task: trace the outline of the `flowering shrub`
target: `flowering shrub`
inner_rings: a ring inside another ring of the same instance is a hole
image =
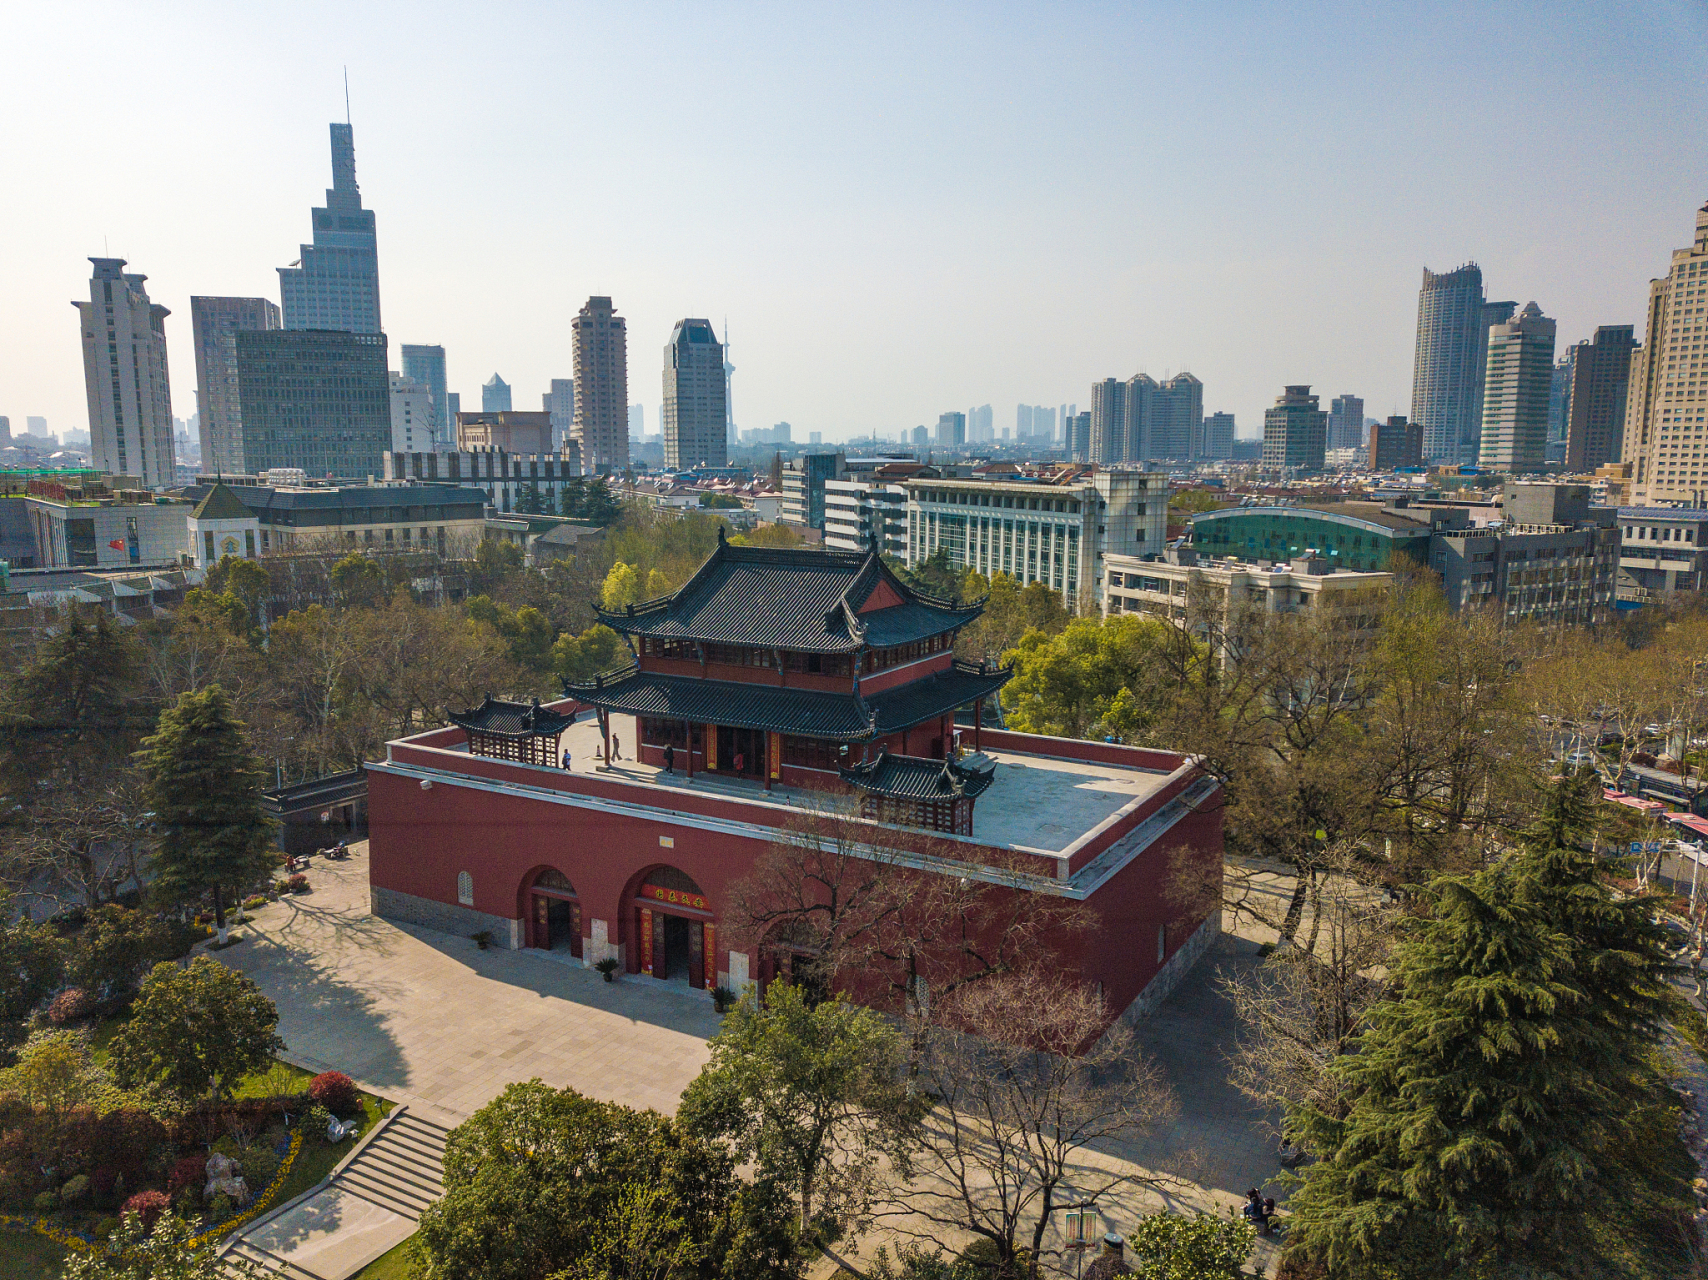
[[[206,1182],[206,1157],[199,1154],[191,1154],[179,1158],[175,1163],[168,1177],[167,1184],[168,1193],[174,1195],[184,1188],[200,1189]]]
[[[307,875],[301,873],[297,873],[290,876],[286,883],[289,892],[293,894],[301,894],[308,892],[309,886]]]
[[[61,992],[51,1003],[47,1012],[47,1018],[54,1026],[63,1026],[80,1021],[89,1016],[94,1011],[94,1001],[87,991],[78,986]]]
[[[146,1190],[137,1193],[128,1198],[122,1207],[121,1215],[135,1213],[140,1219],[145,1230],[151,1230],[161,1214],[169,1208],[170,1202],[166,1194],[157,1190]]]
[[[347,1074],[337,1071],[329,1071],[316,1076],[310,1083],[309,1093],[314,1102],[324,1107],[331,1113],[342,1116],[350,1114],[360,1106],[359,1092],[354,1082]]]

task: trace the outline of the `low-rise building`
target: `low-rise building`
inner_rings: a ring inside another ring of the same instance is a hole
[[[570,440],[558,453],[513,454],[504,449],[484,447],[441,453],[415,451],[386,454],[383,475],[387,483],[464,485],[481,489],[496,512],[508,513],[532,505],[536,497],[546,512],[560,511],[563,489],[572,485],[604,483],[582,475],[579,445]]]
[[[859,480],[832,480],[825,483],[824,543],[828,547],[839,550],[860,551],[875,549],[882,554],[906,559],[907,539],[907,489],[901,484],[888,484]]]
[[[1620,598],[1638,603],[1675,590],[1699,591],[1708,585],[1708,508],[1618,507],[1620,543]]]
[[[1010,480],[916,479],[904,483],[908,493],[907,563],[915,567],[942,549],[952,565],[991,577],[1004,572],[1024,585],[1039,581],[1061,593],[1070,610],[1098,603],[1105,555],[1152,555],[1162,551],[1166,533],[1168,478],[1162,473],[1066,466]]]
[[[550,561],[571,556],[603,540],[606,531],[602,527],[558,516],[514,514],[505,515],[489,514],[485,525],[487,538],[514,544],[521,547],[528,563],[538,567]]]
[[[552,451],[553,432],[550,411],[495,411],[474,413],[459,412],[456,416],[456,449],[464,451],[487,450],[501,450],[512,454],[545,455]]]
[[[1225,625],[1234,610],[1253,609],[1272,614],[1332,608],[1364,630],[1374,628],[1379,611],[1379,597],[1393,578],[1392,573],[1341,569],[1322,556],[1278,564],[1200,557],[1187,547],[1152,559],[1115,555],[1107,557],[1102,604],[1107,617],[1122,613],[1147,613],[1202,630],[1209,610],[1218,613]]]
[[[23,497],[36,554],[37,568],[100,568],[177,567],[188,550],[187,523],[191,505],[175,499],[158,499],[146,492],[119,491],[111,496],[90,500],[56,499],[30,495]]]
[[[188,552],[192,563],[205,571],[227,556],[254,560],[260,555],[259,520],[228,485],[217,481],[191,510],[187,518]]]
[[[482,490],[446,485],[385,485],[338,487],[276,488],[232,483],[228,489],[256,516],[262,553],[308,551],[335,544],[395,550],[418,549],[458,555],[470,554],[485,534],[487,498]],[[184,491],[184,496],[200,504],[213,487],[195,486]]]

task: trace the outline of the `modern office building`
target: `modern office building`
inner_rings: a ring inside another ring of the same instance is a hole
[[[581,309],[574,324],[573,353],[576,390],[574,436],[580,447],[583,464],[595,474],[619,473],[629,464],[629,403],[627,398],[626,321],[615,313],[610,296],[592,296]]]
[[[1633,506],[1679,501],[1708,507],[1708,361],[1708,203],[1696,212],[1694,239],[1689,247],[1674,251],[1668,275],[1651,281],[1644,344],[1634,352],[1632,361],[1622,459],[1635,464],[1632,484]]]
[[[389,375],[391,426],[391,451],[398,452],[435,451],[436,442],[432,396],[427,386],[403,375],[394,372]]]
[[[1593,339],[1573,346],[1568,364],[1569,375],[1565,389],[1566,465],[1573,472],[1588,472],[1610,462],[1620,461],[1629,386],[1631,359],[1636,348],[1633,325],[1599,326]]]
[[[1479,456],[1482,415],[1482,390],[1489,325],[1510,319],[1515,303],[1486,303],[1480,269],[1474,261],[1450,272],[1437,274],[1424,267],[1420,293],[1415,352],[1411,420],[1423,426],[1425,460],[1450,464],[1473,464]]]
[[[1327,414],[1318,408],[1319,397],[1311,393],[1309,385],[1290,385],[1265,414],[1261,461],[1267,470],[1295,469],[1305,471],[1319,471],[1323,468],[1327,428]]]
[[[1146,558],[1117,555],[1108,556],[1102,599],[1104,614],[1139,613],[1165,618],[1203,634],[1211,633],[1211,614],[1216,614],[1214,632],[1225,635],[1233,609],[1256,609],[1267,613],[1334,612],[1337,627],[1373,634],[1381,613],[1381,595],[1394,576],[1386,572],[1349,570],[1321,557],[1280,564],[1202,557],[1189,547]]]
[[[1619,568],[1621,572],[1620,598],[1643,602],[1673,591],[1701,591],[1708,588],[1708,509],[1673,507],[1620,507],[1618,511],[1621,539]]]
[[[165,488],[175,483],[175,455],[164,321],[169,309],[151,302],[144,286],[146,275],[124,272],[124,258],[92,258],[89,300],[72,302],[78,311],[84,364],[92,459],[96,467],[113,474],[138,477],[147,488]]]
[[[1091,398],[1089,451],[1087,460],[1103,465],[1112,465],[1127,458],[1128,400],[1129,384],[1114,378],[1107,378],[1093,385]]]
[[[1326,449],[1354,449],[1364,446],[1364,400],[1348,393],[1332,399],[1328,420]]]
[[[1568,412],[1569,391],[1575,354],[1585,343],[1568,346],[1555,362],[1550,379],[1548,431],[1545,455],[1546,462],[1564,464],[1567,458],[1569,429]]]
[[[498,512],[509,513],[533,505],[529,499],[536,497],[547,512],[559,512],[566,487],[583,484],[579,459],[572,441],[564,453],[518,455],[502,448],[482,448],[444,452],[389,453],[384,461],[384,480],[410,484],[445,484],[477,488],[485,492],[487,503]]]
[[[268,299],[256,298],[192,296],[190,300],[195,361],[202,470],[218,474],[242,474],[247,470],[242,451],[242,432],[237,382],[235,333],[242,331],[276,330],[281,327],[280,308]]]
[[[662,425],[665,467],[683,469],[699,466],[724,467],[728,462],[727,378],[724,368],[724,352],[708,319],[679,320],[664,351]]]
[[[403,376],[426,387],[432,403],[432,420],[435,448],[449,449],[454,447],[454,422],[447,394],[445,349],[439,345],[404,344],[400,349],[401,371]]]
[[[334,543],[387,550],[427,550],[470,556],[484,532],[487,495],[481,490],[442,483],[402,486],[371,485],[306,487],[260,484],[250,480],[225,486],[257,519],[263,553],[307,551]],[[200,484],[185,489],[183,496],[199,504],[215,486]]]
[[[965,444],[967,439],[967,417],[965,413],[954,411],[941,413],[936,428],[936,445],[945,448],[954,448]]]
[[[297,468],[312,477],[359,478],[382,473],[384,455],[392,444],[391,397],[386,335],[326,330],[243,330],[234,334],[245,472],[255,474],[272,469]]]
[[[1164,473],[1070,468],[1033,477],[912,479],[904,483],[908,491],[907,553],[909,566],[917,566],[942,549],[958,569],[975,569],[988,578],[1005,572],[1024,585],[1039,581],[1061,593],[1069,610],[1090,606],[1099,600],[1103,558],[1109,554],[1139,555],[1160,552],[1166,539],[1168,483]]]
[[[553,378],[550,383],[551,390],[542,396],[543,407],[550,417],[552,432],[552,444],[554,449],[572,439],[575,395],[573,378]]]
[[[860,551],[876,550],[885,555],[906,560],[907,534],[907,490],[903,484],[870,480],[834,479],[824,483],[824,545],[831,550]]]
[[[1370,428],[1368,447],[1368,467],[1373,471],[1387,471],[1403,467],[1421,467],[1423,463],[1423,434],[1421,424],[1409,422],[1404,416],[1391,416],[1383,423],[1378,423]]]
[[[1540,471],[1544,465],[1550,391],[1556,336],[1556,321],[1544,316],[1533,300],[1512,320],[1492,326],[1489,330],[1483,396],[1483,421],[1478,462],[1482,468],[1521,474]]]
[[[495,372],[492,376],[482,387],[482,412],[490,414],[508,412],[513,409],[511,387]]]
[[[1176,462],[1192,462],[1200,456],[1202,447],[1203,383],[1187,371],[1152,385],[1148,396],[1134,396],[1129,382],[1128,414],[1144,416],[1130,425],[1128,435],[1131,451],[1124,461],[1139,462],[1154,458]]]
[[[828,481],[841,478],[846,474],[845,455],[839,452],[802,453],[784,463],[781,476],[783,496],[782,520],[786,523],[823,530],[825,523],[825,487]]]
[[[1234,414],[1223,412],[1208,414],[1203,420],[1200,455],[1205,460],[1226,460],[1232,457],[1236,423]]]
[[[363,208],[356,177],[351,125],[332,123],[330,129],[334,187],[326,191],[326,205],[312,210],[313,243],[301,245],[298,263],[279,269],[283,326],[287,330],[323,329],[373,335],[382,331],[377,264],[377,244],[374,212]]]

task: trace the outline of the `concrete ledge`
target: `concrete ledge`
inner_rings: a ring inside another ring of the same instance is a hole
[[[437,901],[378,886],[370,886],[371,912],[378,917],[406,922],[454,935],[468,937],[483,931],[491,933],[494,946],[515,950],[522,948],[522,921],[479,912],[471,908]]]
[[[1120,1016],[1117,1024],[1131,1027],[1152,1014],[1169,996],[1221,934],[1221,911],[1217,910],[1211,914],[1174,953]]]

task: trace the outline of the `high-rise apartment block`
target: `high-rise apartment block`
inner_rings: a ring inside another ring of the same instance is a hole
[[[1488,334],[1479,463],[1480,467],[1515,473],[1539,472],[1544,464],[1550,388],[1554,360],[1556,325],[1532,300],[1513,320],[1491,326]]]
[[[286,330],[324,329],[374,335],[382,331],[374,212],[363,208],[356,180],[352,130],[350,124],[330,124],[334,187],[326,191],[326,205],[312,210],[313,243],[301,245],[299,263],[279,270],[283,325]]]
[[[1223,412],[1206,415],[1203,421],[1201,457],[1207,460],[1225,460],[1232,457],[1236,423],[1234,414]]]
[[[1127,402],[1128,385],[1115,378],[1106,378],[1092,386],[1092,397],[1089,460],[1104,465],[1114,464],[1126,458]]]
[[[1129,416],[1137,420],[1130,422],[1128,436],[1132,448],[1126,461],[1137,462],[1152,458],[1184,462],[1200,457],[1203,414],[1203,383],[1190,373],[1183,372],[1153,385],[1146,397],[1129,396]]]
[[[1344,394],[1332,400],[1328,420],[1327,449],[1360,448],[1364,443],[1364,403],[1362,398],[1349,394]]]
[[[1420,467],[1423,462],[1423,432],[1421,424],[1408,422],[1404,416],[1394,416],[1371,427],[1368,444],[1369,468],[1375,471],[1386,471],[1404,467]]]
[[[1261,460],[1265,469],[1276,470],[1286,468],[1320,472],[1324,463],[1328,415],[1319,408],[1319,397],[1311,393],[1309,385],[1288,385],[1271,409],[1265,412]]]
[[[941,414],[936,429],[936,444],[941,447],[950,448],[965,445],[967,438],[967,414],[952,411]]]
[[[1091,462],[1092,416],[1090,411],[1074,414],[1064,422],[1064,431],[1067,437],[1066,442],[1071,460],[1078,462]]]
[[[1573,471],[1591,471],[1607,463],[1620,461],[1632,356],[1636,348],[1633,325],[1599,326],[1592,340],[1579,343],[1572,349],[1569,378],[1565,389],[1566,465]]]
[[[1708,207],[1707,203],[1696,212],[1694,237],[1691,246],[1674,251],[1668,275],[1651,281],[1644,344],[1635,351],[1631,363],[1622,460],[1634,463],[1632,490],[1634,505],[1684,499],[1702,507],[1708,498],[1708,392]]]
[[[391,430],[391,450],[395,453],[430,453],[439,451],[436,447],[432,396],[426,385],[394,372],[389,375]]]
[[[391,398],[386,336],[342,331],[239,331],[235,336],[243,452],[246,470],[252,473],[281,468],[299,468],[314,477],[360,478],[383,474],[383,456],[392,443]]]
[[[482,413],[510,412],[513,408],[511,387],[495,372],[489,380],[482,387]]]
[[[280,308],[267,298],[191,297],[192,332],[195,360],[202,469],[216,475],[239,475],[246,471],[242,448],[242,428],[238,393],[235,336],[240,331],[278,330],[281,326]]]
[[[579,312],[573,328],[574,377],[576,385],[574,435],[580,446],[583,463],[594,475],[622,471],[629,463],[629,406],[627,398],[626,321],[615,313],[610,296],[592,296]]]
[[[124,273],[125,259],[93,258],[89,302],[73,301],[80,316],[93,465],[111,473],[138,477],[149,488],[164,488],[175,482],[173,430],[164,321],[170,311],[148,299],[142,274]]]
[[[559,447],[564,441],[572,438],[574,411],[574,380],[570,378],[553,378],[550,383],[551,390],[542,396],[542,408],[550,415],[554,448]]]
[[[1555,361],[1550,380],[1548,433],[1545,449],[1545,460],[1550,463],[1565,463],[1568,450],[1568,403],[1575,353],[1587,343],[1580,343],[1570,347]]]
[[[443,450],[454,449],[454,423],[447,395],[446,361],[443,345],[403,344],[400,349],[401,371],[404,377],[424,386],[431,398],[434,447]]]
[[[1480,269],[1474,262],[1440,275],[1424,268],[1419,303],[1411,419],[1422,425],[1426,460],[1454,464],[1476,462],[1480,449],[1483,389],[1489,325],[1510,319],[1516,304],[1509,302],[1486,303]]]
[[[665,466],[674,468],[723,467],[728,463],[727,377],[724,368],[724,352],[708,319],[684,319],[676,324],[664,353],[662,427]]]
[[[995,432],[992,407],[988,404],[968,409],[966,416],[966,439],[970,442],[983,442],[995,439]]]

